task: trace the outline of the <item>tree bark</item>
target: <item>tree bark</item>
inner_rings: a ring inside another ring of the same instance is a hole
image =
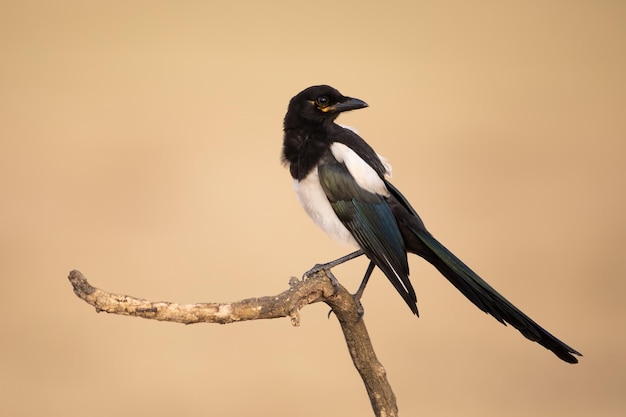
[[[246,299],[240,301],[224,303],[215,303],[179,304],[171,302],[154,302],[126,295],[109,293],[92,286],[78,270],[72,270],[68,278],[77,296],[94,307],[96,311],[186,324],[203,323],[213,323],[226,324],[241,321],[290,317],[292,325],[299,326],[300,322],[299,310],[306,305],[322,301],[329,305],[339,321],[353,362],[364,383],[376,417],[394,417],[398,415],[395,396],[387,379],[385,369],[377,359],[362,316],[362,310],[351,294],[337,281],[329,270],[317,272],[300,280],[293,278],[289,281],[290,288],[277,295]]]

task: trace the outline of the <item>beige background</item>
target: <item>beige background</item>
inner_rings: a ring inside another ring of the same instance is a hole
[[[0,12],[0,185],[1,189],[0,280],[0,416],[131,416],[144,415],[281,416],[372,415],[366,393],[350,360],[337,324],[322,304],[305,308],[300,329],[280,320],[223,326],[186,326],[97,314],[74,296],[65,276],[77,267],[98,287],[151,299],[182,302],[225,301],[274,294],[286,289],[289,277],[348,252],[327,239],[306,217],[294,197],[288,172],[280,165],[281,125],[289,98],[311,84],[328,83],[369,103],[370,108],[342,116],[341,122],[352,125],[394,165],[394,181],[418,210],[433,233],[498,289],[549,330],[586,355],[573,367],[477,310],[425,262],[410,258],[422,318],[416,320],[380,273],[376,273],[364,297],[365,317],[380,359],[386,367],[403,416],[623,416],[626,408],[625,239],[626,62],[626,7],[622,1],[280,2],[4,2]],[[358,260],[335,271],[346,287],[356,289],[367,262]]]

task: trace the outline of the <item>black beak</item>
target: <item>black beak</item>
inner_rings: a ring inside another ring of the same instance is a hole
[[[347,97],[344,101],[338,103],[328,108],[330,110],[337,113],[347,111],[368,107],[368,104],[360,99]]]

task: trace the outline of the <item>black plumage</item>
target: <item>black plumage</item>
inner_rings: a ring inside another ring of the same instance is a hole
[[[416,294],[409,280],[408,252],[416,254],[428,261],[476,306],[502,323],[512,325],[527,338],[540,344],[553,352],[561,359],[570,363],[578,363],[576,356],[582,355],[555,337],[514,306],[432,236],[408,201],[384,176],[389,172],[386,163],[355,131],[336,125],[335,120],[341,112],[367,107],[366,103],[358,99],[346,97],[330,86],[320,85],[305,89],[291,100],[284,121],[283,161],[288,165],[298,197],[306,211],[320,227],[337,239],[358,245],[366,256],[383,272],[405,301],[414,314],[418,315]],[[371,272],[369,267],[359,296]]]

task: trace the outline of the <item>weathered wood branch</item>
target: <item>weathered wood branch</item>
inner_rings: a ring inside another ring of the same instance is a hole
[[[234,302],[220,303],[179,304],[171,302],[154,302],[126,295],[110,293],[92,286],[78,270],[72,270],[68,278],[77,296],[94,307],[96,311],[186,324],[203,323],[213,323],[226,324],[241,321],[290,317],[292,325],[296,326],[300,324],[299,310],[306,305],[322,301],[329,305],[339,321],[353,362],[363,380],[375,414],[379,417],[397,417],[397,408],[395,396],[386,378],[386,371],[375,355],[359,306],[350,293],[337,282],[330,271],[320,271],[302,280],[292,278],[289,283],[290,288],[277,295],[246,299]]]

